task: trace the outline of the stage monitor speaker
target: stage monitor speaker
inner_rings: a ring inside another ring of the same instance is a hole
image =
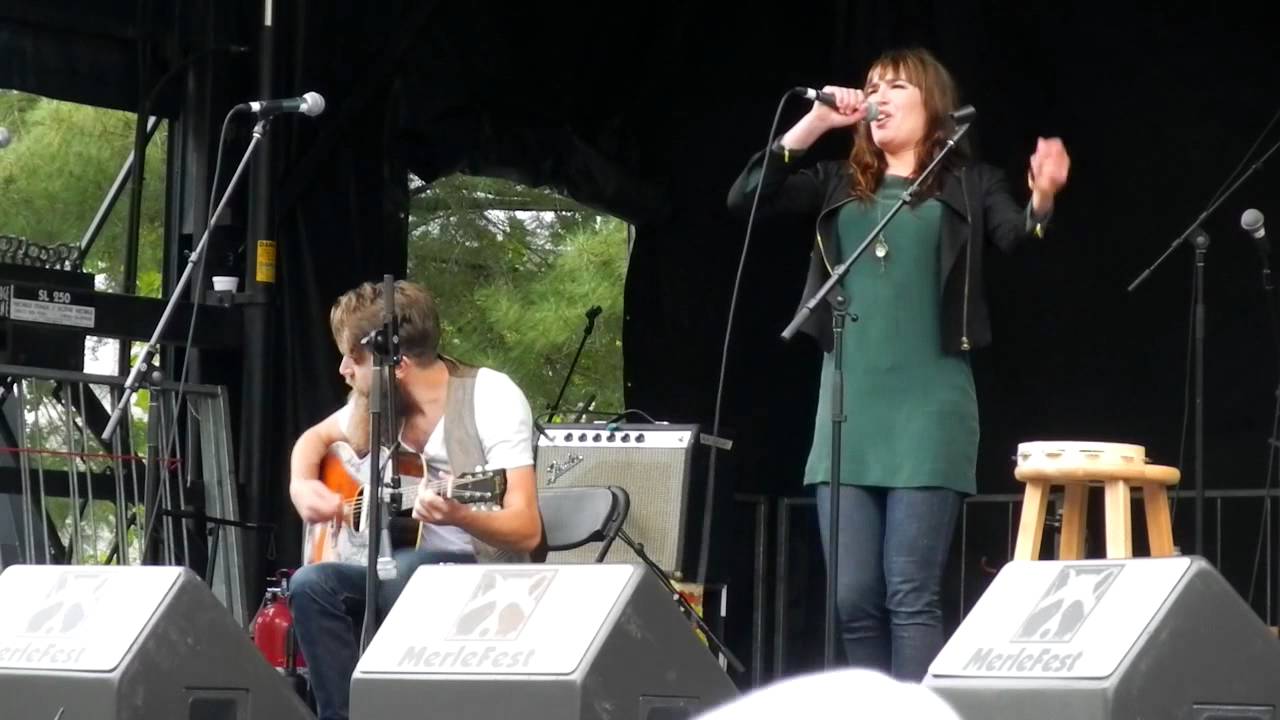
[[[352,718],[422,717],[427,708],[431,717],[483,720],[565,720],[605,718],[612,720],[686,720],[738,694],[723,669],[651,571],[631,564],[473,565],[425,565],[418,568],[360,660],[351,683]]]
[[[76,720],[82,718],[133,720],[282,720],[310,718],[311,714],[279,672],[270,667],[229,613],[194,573],[181,567],[13,565],[0,574],[0,691],[6,720]]]
[[[643,544],[647,555],[667,573],[691,577],[696,566],[697,539],[689,526],[700,527],[705,498],[691,494],[691,470],[698,441],[698,425],[634,424],[561,424],[546,426],[546,433],[538,438],[537,473],[539,487],[621,486],[627,490],[632,504],[623,530],[635,541]],[[594,561],[598,546],[589,546],[550,554],[548,562],[569,563]],[[639,562],[634,552],[622,542],[614,542],[605,562]]]
[[[923,683],[944,698],[965,720],[1011,718],[1063,719],[1180,718],[1188,720],[1276,718],[1280,699],[1280,641],[1210,564],[1198,557],[1086,561],[1015,561],[1003,568],[933,662]]]

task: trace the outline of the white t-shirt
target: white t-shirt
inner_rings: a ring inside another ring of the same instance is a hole
[[[509,469],[532,465],[534,440],[531,409],[524,394],[507,374],[487,368],[479,368],[475,380],[473,401],[475,421],[486,460],[485,469]],[[422,449],[402,444],[409,450],[423,455],[430,481],[438,481],[449,476],[450,469],[445,440],[445,419],[443,415]],[[429,550],[474,553],[470,535],[460,528],[423,523],[420,547]],[[336,419],[344,430],[349,427],[353,406],[350,402],[339,410]],[[476,468],[457,468],[458,472],[470,472]]]

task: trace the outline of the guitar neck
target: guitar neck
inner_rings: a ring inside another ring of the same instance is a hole
[[[465,489],[469,485],[474,484],[484,479],[464,476],[451,480],[430,481],[426,483],[427,489],[440,495],[464,501],[473,498],[481,499],[490,497],[492,493],[479,492]],[[400,487],[397,491],[401,496],[401,506],[415,502],[424,484],[420,482],[418,483]],[[358,506],[362,504],[361,500],[357,499],[354,504]]]
[[[461,481],[456,479],[451,483],[444,481],[428,484],[428,488],[437,494],[464,501],[472,497],[489,497],[493,494],[465,489],[467,485],[472,484],[477,481],[471,480]],[[406,487],[402,487],[399,491],[402,497],[402,501],[415,502],[422,486],[422,484]]]

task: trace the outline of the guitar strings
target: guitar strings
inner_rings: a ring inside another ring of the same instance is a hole
[[[458,492],[457,485],[461,482],[466,485],[481,478],[467,479],[477,474],[469,473],[452,479],[429,480],[425,481],[428,489],[439,494],[440,490],[447,488],[450,484],[454,485],[454,493]],[[341,501],[344,508],[344,517],[348,517],[354,522],[355,516],[363,511],[364,501],[362,492],[354,498]],[[406,499],[413,501],[421,488],[422,481],[415,485],[403,486],[398,490],[402,496],[401,504]],[[380,463],[380,473],[384,477],[394,457],[389,451],[387,456]],[[423,456],[418,458],[422,463],[423,471],[426,473],[428,466]],[[482,474],[496,475],[499,471],[487,471]],[[477,492],[465,490],[461,492]]]
[[[441,480],[437,481],[428,481],[427,485],[429,490],[436,491],[447,488],[451,483],[447,480]],[[405,496],[412,496],[417,494],[421,488],[421,484],[417,485],[404,486],[398,491]],[[360,496],[347,500],[343,500],[344,504],[353,505],[357,505],[361,503],[363,498]],[[457,485],[457,479],[454,479],[453,484]]]
[[[451,480],[444,479],[432,481],[427,481],[427,488],[434,492],[444,489],[453,483],[455,492],[460,491],[456,486],[460,481],[467,484],[475,480],[465,480],[465,476],[461,478],[455,478]],[[350,509],[353,514],[362,510],[364,504],[363,493],[355,498],[343,501],[344,509]],[[417,485],[404,486],[399,491],[405,499],[414,500],[421,488],[421,483]],[[477,492],[461,490],[460,492]]]

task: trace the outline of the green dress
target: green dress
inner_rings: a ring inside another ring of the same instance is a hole
[[[843,340],[845,384],[840,483],[891,488],[941,487],[974,494],[979,427],[977,402],[968,356],[945,353],[941,344],[940,229],[942,206],[933,198],[914,207],[905,206],[882,232],[889,251],[881,262],[872,243],[843,279],[851,313],[860,319],[846,322]],[[908,183],[901,177],[887,175],[874,203],[848,201],[837,212],[840,258],[849,257],[882,217],[888,213]],[[806,485],[830,481],[832,353],[824,358],[814,437],[805,472]]]

